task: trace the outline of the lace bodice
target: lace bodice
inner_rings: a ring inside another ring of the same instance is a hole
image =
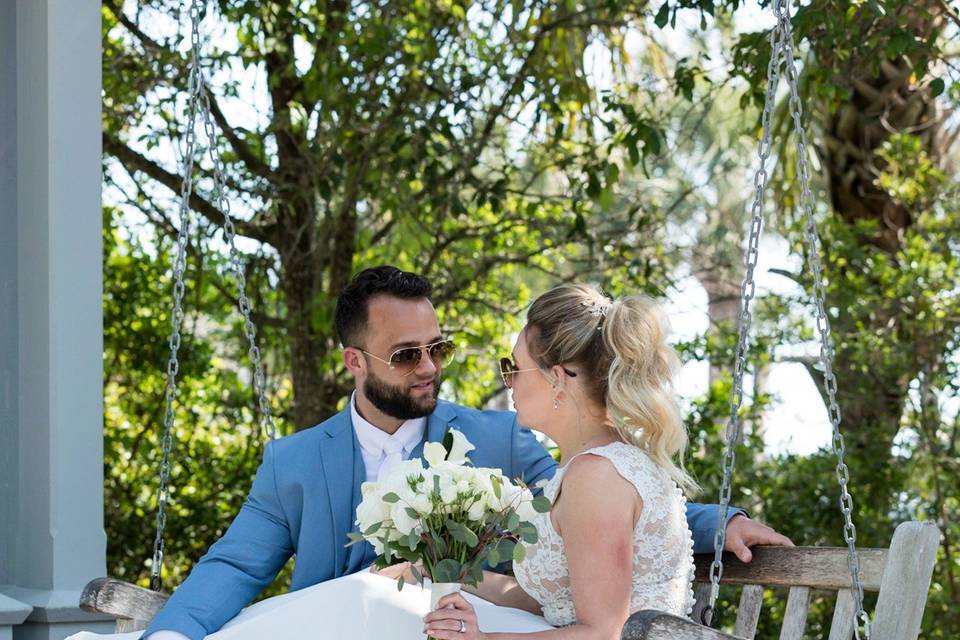
[[[685,616],[689,616],[693,605],[692,581],[694,576],[693,541],[686,519],[686,501],[680,489],[664,470],[649,458],[640,448],[619,441],[580,452],[601,456],[610,461],[621,476],[632,483],[643,501],[643,509],[634,529],[633,574],[630,613],[647,608]],[[531,545],[524,544],[527,558],[514,565],[515,575],[521,587],[542,605],[545,619],[555,627],[571,625],[577,620],[563,540],[553,527],[549,513],[537,514],[534,522],[538,531],[538,541]],[[544,494],[553,501],[558,494],[563,480],[566,464],[544,488]]]

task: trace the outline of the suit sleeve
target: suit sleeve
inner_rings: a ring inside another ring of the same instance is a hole
[[[177,631],[192,640],[200,640],[205,636],[218,630],[272,582],[294,551],[287,519],[282,510],[277,489],[274,465],[275,447],[271,442],[266,449],[251,490],[243,507],[223,537],[213,545],[195,566],[188,577],[175,592],[144,633],[142,639],[159,630]]]
[[[687,503],[687,521],[693,537],[693,553],[710,553],[714,551],[714,542],[717,522],[720,512],[720,505],[716,504]],[[737,514],[747,515],[745,511],[731,505],[728,509],[726,524]]]
[[[521,478],[538,495],[541,490],[534,486],[541,480],[547,480],[553,477],[557,467],[557,463],[529,429],[519,426],[514,415],[511,434],[511,479]]]

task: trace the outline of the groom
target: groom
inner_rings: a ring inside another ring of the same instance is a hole
[[[361,271],[337,299],[335,323],[346,366],[355,379],[355,389],[348,407],[319,425],[269,444],[246,502],[225,535],[201,559],[144,633],[145,640],[198,640],[218,630],[272,582],[291,555],[296,555],[291,591],[362,570],[373,562],[374,552],[368,543],[344,547],[354,522],[362,481],[373,481],[404,459],[421,456],[426,441],[442,441],[447,429],[459,429],[477,447],[469,456],[475,466],[499,468],[510,478],[521,478],[530,485],[552,476],[557,465],[531,432],[517,424],[514,412],[480,411],[438,399],[443,366],[452,354],[452,344],[444,340],[430,298],[432,286],[426,278],[385,265]],[[790,544],[789,540],[735,510],[727,520],[727,548],[749,562],[748,544]],[[696,552],[712,551],[718,505],[689,504],[687,514]]]

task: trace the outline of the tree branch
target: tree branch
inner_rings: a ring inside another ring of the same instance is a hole
[[[103,147],[106,152],[121,162],[129,172],[141,172],[168,188],[175,194],[179,194],[182,180],[180,176],[169,171],[154,161],[135,151],[110,134],[105,131],[103,135]],[[225,220],[223,213],[207,200],[193,191],[190,198],[190,206],[214,224],[223,227]],[[272,244],[269,232],[245,221],[234,219],[234,224],[238,233],[267,244]]]
[[[217,101],[207,86],[206,90],[210,103],[210,112],[221,131],[233,149],[249,170],[256,175],[269,180],[272,173],[271,167],[261,158],[256,155],[253,151],[238,135],[235,129],[229,125]]]

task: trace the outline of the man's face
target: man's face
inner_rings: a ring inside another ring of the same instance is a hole
[[[406,420],[429,415],[436,407],[442,371],[441,365],[422,352],[418,365],[409,373],[386,363],[398,349],[435,343],[442,339],[435,311],[428,299],[403,299],[387,295],[378,295],[369,300],[367,326],[358,346],[375,357],[359,354],[366,364],[355,374],[358,387],[376,409],[397,419]]]

